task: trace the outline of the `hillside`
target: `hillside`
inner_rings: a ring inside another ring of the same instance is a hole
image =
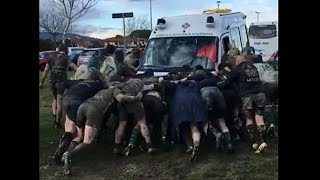
[[[89,37],[75,34],[68,33],[64,36],[66,36],[66,38],[70,38],[75,39],[86,41],[100,41],[101,39]],[[48,39],[51,37],[48,32],[39,32],[39,38],[43,40]],[[62,40],[62,34],[61,34],[57,36],[57,40],[59,41]]]

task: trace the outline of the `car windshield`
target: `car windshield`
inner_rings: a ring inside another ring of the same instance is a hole
[[[217,37],[204,37],[195,36],[191,37],[179,37],[161,38],[151,39],[148,44],[146,48],[145,52],[142,58],[140,69],[151,69],[164,70],[164,71],[173,69],[180,68],[184,65],[188,65],[193,68],[197,65],[202,65],[206,69],[214,69],[214,62],[217,62],[218,52],[218,42],[219,42]]]
[[[99,54],[97,53],[99,52],[92,50],[88,51],[84,50],[86,51],[82,51],[80,54],[80,56],[91,56]]]
[[[276,25],[253,25],[255,26],[250,26],[249,31],[249,37],[255,39],[263,39],[272,38],[277,36]]]
[[[69,57],[72,58],[76,57],[78,54],[76,53],[71,53]]]
[[[70,52],[79,53],[83,51],[83,49],[79,48],[81,49],[74,48],[70,50],[72,51]]]
[[[46,52],[39,52],[39,58],[43,58],[49,53]]]

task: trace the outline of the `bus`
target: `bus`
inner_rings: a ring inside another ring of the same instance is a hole
[[[249,33],[248,31],[250,44],[254,49],[256,54],[260,54],[262,57],[263,61],[267,61],[271,59],[273,54],[277,54],[278,50],[278,23],[279,22],[276,21],[266,22],[251,23],[249,27]]]

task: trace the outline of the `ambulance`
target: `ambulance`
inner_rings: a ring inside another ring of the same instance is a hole
[[[194,14],[169,17],[165,17],[158,19],[155,27],[152,31],[140,63],[139,72],[137,73],[142,73],[147,70],[150,69],[154,71],[156,76],[162,76],[168,73],[168,72],[177,71],[184,65],[188,65],[193,68],[197,65],[201,65],[206,69],[214,71],[216,70],[217,66],[226,55],[230,48],[235,47],[239,49],[242,53],[246,46],[250,46],[248,36],[246,24],[246,15],[240,12],[230,13],[205,13],[201,14]]]

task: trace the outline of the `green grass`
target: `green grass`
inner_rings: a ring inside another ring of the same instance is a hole
[[[40,122],[40,127],[39,131],[40,135],[40,161],[41,163],[41,158],[44,158],[49,155],[50,151],[52,151],[56,145],[57,141],[61,135],[63,131],[58,130],[53,127],[53,120],[51,104],[53,99],[52,94],[50,90],[48,81],[49,77],[47,77],[47,79],[44,84],[44,88],[40,89],[39,100],[40,100],[39,104],[40,110],[39,118]],[[71,77],[74,73],[75,72],[71,71],[68,73],[68,77]],[[39,77],[41,77],[42,72],[39,72]]]
[[[201,146],[201,154],[198,163],[190,163],[188,154],[183,153],[184,148],[178,145],[166,152],[160,152],[153,156],[143,153],[137,153],[127,158],[121,157],[114,157],[112,154],[112,141],[111,137],[107,144],[99,144],[95,151],[85,156],[78,158],[73,161],[73,176],[64,178],[62,166],[52,165],[48,166],[47,159],[50,153],[54,151],[59,139],[63,132],[53,127],[51,109],[52,96],[48,86],[48,81],[46,81],[44,87],[40,92],[40,128],[40,179],[82,179],[86,180],[91,179],[188,179],[192,180],[201,179],[234,180],[273,180],[278,179],[278,152],[277,144],[273,143],[268,143],[269,147],[263,156],[254,154],[252,149],[246,144],[240,144],[236,149],[236,153],[230,155],[222,153],[218,153],[214,151],[213,144],[209,144],[212,148],[208,148],[205,146]],[[73,72],[70,72],[70,77]]]

